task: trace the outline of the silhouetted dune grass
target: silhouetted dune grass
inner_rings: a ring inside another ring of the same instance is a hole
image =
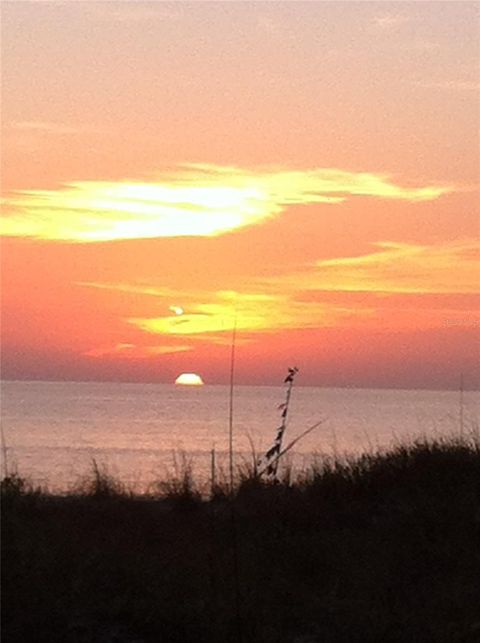
[[[368,454],[352,460],[321,459],[290,482],[291,472],[278,484],[267,483],[244,468],[233,498],[218,481],[211,499],[203,498],[188,467],[174,479],[156,484],[149,495],[134,495],[95,464],[92,477],[69,496],[55,496],[33,489],[17,475],[2,481],[3,635],[5,642],[187,642],[246,641],[272,643],[402,642],[443,643],[480,641],[480,449],[477,441],[451,440],[402,445],[384,454]],[[235,607],[233,543],[237,543],[240,620]]]

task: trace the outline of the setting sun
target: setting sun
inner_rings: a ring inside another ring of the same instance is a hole
[[[183,373],[177,377],[174,383],[178,385],[197,386],[202,386],[204,383],[202,379],[199,375],[192,373]]]

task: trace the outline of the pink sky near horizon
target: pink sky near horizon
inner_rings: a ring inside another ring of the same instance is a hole
[[[288,365],[300,367],[299,384],[331,386],[457,388],[462,372],[466,388],[480,387],[479,234],[479,5],[472,2],[71,2],[3,2],[2,7],[2,378],[7,379],[53,379],[173,382],[180,372],[198,372],[207,383],[227,382],[233,320],[237,316],[237,382],[279,384]]]

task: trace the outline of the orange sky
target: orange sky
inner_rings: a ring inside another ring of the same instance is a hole
[[[119,380],[173,382],[180,372],[198,372],[208,384],[227,381],[232,327],[237,318],[237,380],[241,383],[278,384],[287,366],[295,364],[301,368],[301,383],[338,386],[457,388],[461,372],[467,387],[479,387],[480,296],[478,183],[479,161],[479,7],[475,3],[295,2],[36,2],[2,3],[2,377],[16,379]]]

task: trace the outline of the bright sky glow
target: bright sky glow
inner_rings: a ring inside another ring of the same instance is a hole
[[[480,386],[478,343],[480,324],[478,77],[478,2],[469,2],[402,2],[221,2],[172,2],[142,1],[41,2],[27,0],[2,4],[2,377],[10,379],[43,379],[174,382],[179,373],[201,372],[208,383],[228,383],[232,330],[236,325],[236,376],[239,383],[278,384],[288,363],[300,366],[302,385],[456,388],[462,372],[466,388]]]
[[[0,232],[6,236],[29,237],[50,241],[99,242],[128,239],[153,238],[185,236],[215,236],[258,223],[282,213],[288,205],[336,204],[355,196],[402,200],[415,202],[433,200],[453,189],[447,186],[401,187],[385,176],[363,173],[354,173],[333,169],[317,169],[302,171],[248,171],[235,168],[200,165],[176,170],[163,175],[157,183],[131,183],[77,182],[66,185],[57,190],[25,190],[5,198],[5,215],[0,224]]]

